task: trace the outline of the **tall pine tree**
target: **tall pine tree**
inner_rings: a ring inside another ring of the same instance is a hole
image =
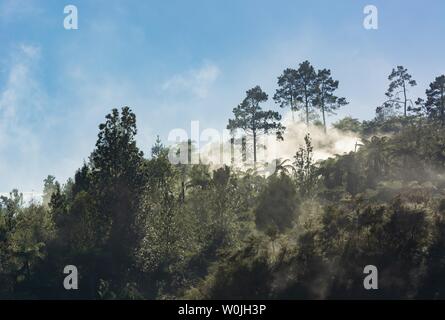
[[[259,104],[268,100],[268,95],[258,86],[246,91],[246,97],[237,107],[233,109],[234,119],[229,119],[229,123],[227,129],[233,131],[237,129],[243,129],[247,135],[251,136],[253,139],[254,165],[257,161],[257,139],[262,134],[267,134],[270,132],[275,132],[277,136],[277,139],[283,139],[282,135],[285,129],[280,122],[281,116],[279,113],[271,110],[263,111]]]

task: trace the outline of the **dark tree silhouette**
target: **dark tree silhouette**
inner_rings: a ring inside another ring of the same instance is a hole
[[[313,102],[314,106],[321,110],[322,115],[324,130],[326,133],[326,114],[333,114],[335,110],[336,110],[348,103],[344,97],[340,98],[333,94],[338,88],[339,82],[331,77],[331,71],[327,69],[323,69],[318,71],[315,83],[315,96]]]
[[[300,64],[297,70],[297,74],[296,78],[297,82],[297,101],[301,102],[305,111],[306,119],[306,124],[309,125],[309,116],[312,111],[313,107],[312,103],[315,97],[316,92],[315,89],[316,77],[316,73],[313,67],[308,60]]]
[[[138,235],[136,221],[136,214],[138,207],[141,190],[144,184],[144,176],[141,172],[143,160],[143,154],[136,145],[135,136],[137,132],[136,125],[136,115],[127,107],[123,107],[121,113],[115,108],[106,117],[106,122],[98,126],[100,130],[96,144],[96,148],[90,157],[91,161],[93,182],[99,209],[110,229],[107,246],[110,251],[110,260],[108,265],[110,274],[118,283],[132,265],[132,253],[138,242]]]
[[[247,135],[252,136],[253,140],[254,163],[256,164],[257,160],[257,140],[260,134],[267,134],[270,132],[275,132],[277,136],[277,139],[283,139],[282,135],[285,129],[280,122],[281,116],[279,113],[271,110],[263,111],[259,104],[268,100],[268,95],[258,86],[246,91],[246,97],[237,107],[233,109],[234,119],[229,119],[229,123],[226,128],[232,131],[239,129],[243,129]]]
[[[278,88],[274,96],[274,100],[283,108],[290,107],[294,118],[294,111],[304,110],[305,114],[306,124],[309,125],[309,117],[313,108],[312,103],[315,97],[315,87],[316,73],[309,61],[302,62],[297,70],[288,68],[283,71],[283,74],[278,77]]]
[[[407,69],[402,66],[397,66],[397,68],[393,69],[391,73],[388,77],[388,79],[390,82],[386,95],[388,98],[383,107],[393,107],[397,109],[401,108],[403,105],[403,113],[405,117],[407,116],[408,106],[408,102],[412,103],[408,96],[408,89],[410,86],[412,87],[417,85],[416,81],[411,78],[413,77],[409,74]]]
[[[273,98],[275,102],[279,104],[281,108],[290,107],[292,114],[292,119],[294,122],[294,112],[299,110],[298,91],[297,80],[298,72],[294,69],[288,68],[283,71],[283,74],[278,77],[278,85],[279,87],[276,91]]]
[[[431,118],[439,120],[443,126],[445,123],[445,75],[440,75],[442,76],[436,77],[435,81],[430,84],[430,88],[426,90],[426,95],[427,99],[425,103],[426,112]]]

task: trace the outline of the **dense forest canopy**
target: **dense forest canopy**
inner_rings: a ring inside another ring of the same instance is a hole
[[[423,97],[413,100],[408,89],[417,84],[406,68],[398,66],[390,73],[387,99],[377,108],[374,120],[366,121],[346,117],[332,124],[335,130],[355,133],[360,139],[353,151],[316,162],[311,134],[307,134],[295,148],[293,158],[277,160],[274,172],[269,175],[259,174],[255,169],[241,170],[233,166],[213,168],[206,164],[172,164],[168,157],[169,148],[158,138],[148,157],[136,145],[136,116],[129,107],[113,109],[100,126],[96,145],[89,158],[75,173],[73,178],[62,184],[50,175],[45,179],[43,201],[25,204],[21,192],[15,190],[0,199],[0,298],[174,299],[178,298],[205,299],[287,298],[294,299],[329,298],[445,298],[445,88],[445,75],[436,77]],[[328,69],[317,70],[306,60],[296,69],[288,68],[279,76],[273,100],[280,106],[301,113],[307,126],[321,126],[329,134],[326,117],[348,103],[346,99],[335,94],[339,84]],[[234,118],[228,121],[228,129],[244,128],[252,139],[256,159],[256,136],[263,134],[274,134],[281,140],[286,129],[281,123],[281,113],[259,106],[268,100],[268,95],[258,86],[247,91],[245,99],[233,110]],[[379,269],[379,291],[363,290],[363,267],[374,264]],[[79,272],[79,290],[65,290],[63,268],[75,264]]]

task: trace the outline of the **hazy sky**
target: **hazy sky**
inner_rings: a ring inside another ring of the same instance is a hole
[[[444,43],[445,19],[445,4],[444,0],[414,1],[361,1],[357,0],[321,1],[200,0],[162,1],[62,1],[0,0],[0,193],[16,188],[25,192],[41,190],[42,181],[49,173],[64,182],[93,150],[99,124],[111,108],[129,105],[137,115],[139,132],[138,144],[147,154],[157,134],[165,141],[169,131],[175,128],[190,130],[190,121],[199,119],[202,130],[208,127],[220,130],[225,127],[232,110],[242,99],[246,90],[258,84],[271,96],[276,88],[276,79],[285,67],[296,67],[307,58],[318,68],[331,68],[334,77],[340,81],[340,93],[351,102],[336,117],[347,115],[363,119],[371,119],[377,105],[383,101],[387,83],[387,77],[393,66],[401,64],[409,69],[419,84],[410,94],[419,96],[436,76],[445,73]],[[368,4],[374,4],[379,10],[379,30],[363,29],[363,8]],[[64,30],[64,5],[74,4],[78,7],[79,30]],[[267,106],[277,109],[272,100]]]

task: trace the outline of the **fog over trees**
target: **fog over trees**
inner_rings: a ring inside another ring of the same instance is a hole
[[[292,157],[276,160],[275,170],[268,175],[262,174],[255,167],[247,169],[226,165],[216,168],[202,162],[197,164],[171,163],[168,153],[176,146],[166,146],[158,136],[150,155],[144,155],[136,143],[137,117],[128,106],[111,110],[100,125],[95,147],[87,161],[65,183],[49,175],[43,182],[43,201],[26,204],[18,189],[0,198],[0,298],[113,299],[236,299],[413,298],[445,298],[445,75],[434,75],[424,97],[411,97],[409,88],[418,84],[404,66],[397,66],[390,72],[387,98],[376,110],[376,118],[367,121],[346,117],[332,124],[335,130],[352,133],[360,138],[353,151],[318,161],[314,159],[315,148],[311,135],[307,134],[295,148]],[[337,96],[342,81],[335,80],[335,72],[325,68],[318,70],[307,60],[293,68],[287,68],[278,77],[273,99],[258,86],[246,91],[246,97],[235,108],[226,128],[232,130],[243,129],[252,148],[253,158],[257,163],[257,138],[261,135],[273,135],[282,140],[286,131],[281,114],[273,109],[280,107],[301,117],[306,126],[321,126],[327,136],[332,129],[327,126],[328,116],[348,104],[347,98]],[[374,264],[379,270],[379,291],[365,290],[363,286],[363,267]],[[72,264],[78,268],[78,290],[65,290],[63,268]]]

